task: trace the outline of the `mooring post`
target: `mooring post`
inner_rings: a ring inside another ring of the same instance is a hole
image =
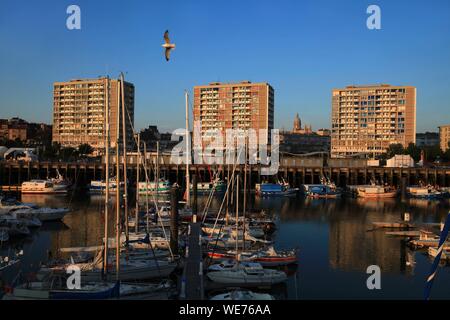
[[[174,255],[178,255],[178,189],[175,185],[171,190],[171,235],[170,242],[171,250]]]
[[[402,176],[401,181],[401,196],[402,200],[405,200],[406,198],[407,179],[407,178]]]
[[[198,208],[197,195],[197,174],[194,174],[193,177],[192,181],[193,187],[193,195],[192,214],[192,222],[196,223],[197,221]]]

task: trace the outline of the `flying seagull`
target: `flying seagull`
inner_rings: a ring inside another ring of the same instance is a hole
[[[175,49],[175,44],[170,43],[169,34],[168,30],[166,30],[164,34],[164,37],[165,43],[161,46],[165,48],[165,55],[166,61],[169,61],[170,55],[170,51],[173,49]]]

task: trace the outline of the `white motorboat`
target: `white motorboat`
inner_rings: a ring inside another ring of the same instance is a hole
[[[30,180],[32,181],[23,182],[21,186],[21,193],[24,194],[66,194],[69,190],[61,185],[55,186],[55,184],[50,180]]]
[[[207,276],[211,281],[222,284],[242,286],[263,287],[272,286],[272,285],[286,281],[287,276],[284,272],[276,270],[259,268],[260,267],[250,267],[240,264],[239,264],[234,268],[229,270],[208,272]]]
[[[275,299],[272,295],[264,293],[256,293],[252,291],[246,290],[235,290],[233,291],[232,291],[221,294],[216,295],[210,298],[210,300],[275,300]]]
[[[100,180],[92,180],[89,186],[89,192],[92,193],[105,193],[106,187],[106,181]],[[112,192],[116,191],[117,187],[117,183],[116,178],[110,178],[109,181],[109,191]],[[124,182],[120,182],[120,188],[121,190],[124,186]]]

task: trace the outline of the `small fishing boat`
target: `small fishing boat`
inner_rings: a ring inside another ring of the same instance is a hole
[[[169,193],[171,189],[171,185],[169,181],[164,179],[159,179],[158,183],[154,182],[139,182],[138,185],[139,194],[154,194],[156,193],[165,194]]]
[[[443,193],[438,191],[435,187],[428,185],[430,186],[411,186],[407,188],[407,193],[410,197],[415,198],[432,200],[433,199],[439,199],[443,198]]]
[[[212,300],[275,300],[275,299],[272,295],[265,293],[256,293],[252,291],[246,290],[234,290],[232,291],[216,295],[215,295],[209,299]]]
[[[106,181],[102,180],[94,180],[90,182],[89,187],[89,192],[93,194],[100,193],[102,194],[105,193],[106,185]],[[111,192],[116,191],[117,186],[117,182],[115,178],[110,178],[109,181],[109,189]],[[122,189],[125,183],[121,182],[120,183],[120,188]]]
[[[226,191],[227,185],[223,180],[217,179],[217,180],[209,182],[201,182],[197,183],[197,193],[200,194],[209,194],[213,189],[216,194],[227,192]],[[191,187],[190,192],[193,193],[193,187],[191,183]]]
[[[357,186],[356,193],[358,197],[367,198],[393,198],[397,196],[398,192],[397,190],[389,186],[371,185],[367,185],[369,186]]]
[[[211,281],[222,284],[242,286],[259,287],[266,287],[286,281],[287,276],[284,272],[270,269],[266,269],[238,264],[235,268],[229,270],[208,272],[207,276]]]
[[[256,190],[256,194],[263,196],[294,196],[298,193],[299,189],[297,188],[292,188],[286,183],[262,183],[255,186]]]
[[[64,190],[68,191],[71,187],[72,186],[71,182],[65,179],[64,178],[60,173],[58,169],[57,170],[57,177],[55,178],[46,179],[53,183],[55,190]]]
[[[303,192],[307,197],[314,198],[330,198],[328,199],[340,198],[342,194],[343,193],[334,186],[335,185],[323,184],[305,184],[301,187],[303,188]]]
[[[66,194],[68,191],[68,189],[61,186],[55,186],[55,184],[50,180],[30,180],[32,181],[23,182],[21,188],[21,193],[24,194]]]

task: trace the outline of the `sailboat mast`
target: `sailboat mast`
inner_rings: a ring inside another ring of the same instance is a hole
[[[238,246],[239,236],[238,230],[239,232],[238,225],[238,220],[239,214],[238,216],[239,204],[239,173],[236,178],[236,261],[239,261]]]
[[[145,190],[146,190],[145,196],[146,200],[146,231],[148,234],[149,230],[149,181],[150,183],[148,175],[146,173],[146,186]],[[146,142],[144,142],[144,162],[145,172],[147,172],[147,155]],[[157,209],[159,208],[157,207],[156,207]]]
[[[122,72],[120,76],[121,80],[121,88],[122,122],[122,130],[123,152],[124,161],[123,165],[124,185],[124,205],[125,227],[125,231],[126,241],[128,242],[129,238],[128,225],[128,193],[127,188],[128,190],[127,183],[128,183],[127,176],[127,139],[126,116],[125,104],[124,81],[124,76]]]
[[[139,230],[139,192],[140,168],[141,161],[140,148],[140,133],[138,133],[137,136],[137,161],[136,182],[136,198],[135,219],[135,233],[137,234]]]
[[[244,236],[243,243],[243,250],[245,250],[245,240],[246,224],[245,215],[246,217],[246,212],[247,204],[246,206],[247,198],[247,153],[248,143],[247,138],[246,136],[245,147],[245,156],[244,175],[244,185],[243,189],[244,193],[243,206],[243,238]]]
[[[116,151],[115,149],[116,155],[116,280],[119,280],[120,264],[120,225],[121,221],[120,216],[120,149],[119,145],[120,131],[120,86],[117,82],[117,99],[116,122]]]
[[[157,141],[157,145],[156,160],[156,176],[155,180],[156,196],[156,201],[159,202],[159,182],[160,178],[159,169],[159,141]]]
[[[108,231],[109,209],[109,165],[110,157],[109,159],[110,139],[109,114],[110,109],[109,102],[109,75],[106,79],[106,90],[105,123],[105,156],[106,160],[105,169],[105,203],[104,226],[104,257],[103,261],[104,267],[104,275],[106,276],[107,272],[108,260]]]
[[[186,90],[185,95],[185,101],[186,123],[186,136],[185,134],[186,140],[186,207],[190,207],[190,177],[189,172],[190,148],[190,144],[189,123],[189,100],[188,93]]]
[[[228,188],[229,190],[229,185],[231,184],[230,177],[230,166],[231,165],[227,164],[227,184],[226,201],[226,216],[225,223],[227,227],[229,223],[229,206],[230,202]]]

